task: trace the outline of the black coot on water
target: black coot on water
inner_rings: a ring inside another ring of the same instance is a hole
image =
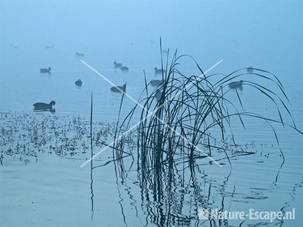
[[[55,101],[51,101],[49,104],[47,103],[40,102],[36,103],[33,104],[34,110],[36,112],[48,112],[55,113],[55,109],[52,107],[56,104]]]
[[[114,68],[120,68],[124,65],[123,64],[115,61],[114,61],[113,65],[114,63]]]
[[[151,79],[150,84],[152,87],[156,87],[160,86],[163,82],[162,80],[152,80]]]
[[[50,74],[51,74],[51,67],[47,67],[49,68],[42,68],[40,69],[40,73],[45,74],[45,73]]]
[[[128,72],[129,70],[130,69],[126,66],[121,66],[120,69],[122,72]]]
[[[243,80],[238,80],[240,81],[235,81],[228,84],[229,88],[232,89],[237,90],[238,89],[242,90],[243,88]]]
[[[79,79],[75,81],[75,85],[79,88],[81,88],[83,84],[82,80],[80,79]]]
[[[111,87],[111,89],[110,90],[115,93],[125,93],[126,91],[126,83],[122,86],[117,86]]]
[[[160,69],[156,67],[154,67],[155,76],[156,75],[161,75],[166,73],[166,70],[160,68]]]

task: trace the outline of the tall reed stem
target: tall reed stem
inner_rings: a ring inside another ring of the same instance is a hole
[[[91,100],[90,117],[90,146],[91,150],[90,159],[90,181],[91,199],[91,210],[92,214],[91,215],[91,219],[93,219],[94,213],[94,202],[93,197],[94,199],[93,184],[93,126],[93,92],[91,95]]]

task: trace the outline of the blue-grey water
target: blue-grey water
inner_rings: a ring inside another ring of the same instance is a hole
[[[0,0],[0,129],[13,127],[17,130],[23,127],[22,119],[27,122],[39,121],[40,115],[33,114],[33,103],[56,101],[56,114],[45,116],[51,118],[58,117],[58,121],[63,122],[79,116],[84,121],[89,119],[91,92],[94,96],[94,120],[103,124],[114,123],[117,119],[121,95],[110,92],[111,85],[79,61],[85,61],[113,83],[119,85],[127,83],[127,93],[135,99],[139,98],[144,87],[144,70],[148,80],[161,78],[154,74],[154,67],[161,67],[159,42],[161,36],[163,48],[173,52],[177,49],[179,54],[191,54],[205,71],[216,65],[209,73],[228,73],[242,67],[253,66],[274,72],[282,82],[290,101],[290,108],[299,129],[303,130],[303,78],[303,44],[303,4],[301,0],[239,1],[198,1],[170,0],[164,1],[136,0],[76,1]],[[184,210],[166,212],[165,202],[146,201],[144,190],[138,183],[136,168],[131,169],[125,181],[121,182],[116,176],[114,164],[112,163],[94,170],[94,211],[92,215],[89,167],[79,168],[84,160],[89,158],[89,153],[68,157],[43,152],[43,146],[37,158],[32,158],[6,155],[0,168],[0,226],[10,227],[29,226],[210,226],[211,223],[200,222],[193,218],[184,218],[187,222],[168,222],[167,215],[175,216],[183,212],[188,217],[194,217],[199,206],[195,204],[195,187],[189,186],[183,195],[177,181],[174,187],[176,205],[180,199],[179,194],[184,196]],[[233,159],[231,175],[227,177],[230,170],[227,165],[222,168],[212,165],[201,166],[201,172],[207,173],[207,178],[198,178],[198,182],[206,196],[210,183],[213,187],[211,195],[212,205],[216,206],[226,197],[225,207],[235,211],[253,208],[257,210],[296,210],[295,220],[270,223],[255,221],[256,226],[302,226],[303,202],[302,135],[286,127],[276,127],[284,157],[284,163],[272,132],[262,123],[250,123],[246,130],[241,129],[241,122],[235,121],[234,130],[242,144],[252,144],[257,154]],[[277,115],[264,99],[245,87],[241,93],[246,106],[270,117]],[[188,74],[200,74],[193,63],[189,59],[182,61],[180,68]],[[129,66],[129,72],[124,73],[113,67],[114,60]],[[107,150],[98,157],[98,162],[105,163],[111,156],[111,150]],[[125,96],[123,115],[135,104]],[[40,74],[40,69],[52,67],[52,74]],[[240,226],[240,221],[231,222],[227,225],[221,222],[221,226]],[[74,83],[78,78],[84,82],[80,90]],[[10,149],[9,145],[1,148],[1,154]],[[76,56],[76,52],[84,53],[83,57]],[[170,197],[163,191],[163,198]],[[66,134],[67,140],[74,135]],[[242,226],[248,226],[249,222],[244,222]]]

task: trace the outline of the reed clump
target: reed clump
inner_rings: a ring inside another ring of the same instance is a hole
[[[208,209],[219,207],[224,210],[226,196],[234,198],[235,188],[232,193],[225,193],[225,187],[231,174],[231,169],[222,168],[220,174],[225,177],[222,183],[212,182],[205,170],[212,165],[216,164],[220,166],[227,164],[231,165],[232,157],[255,154],[254,146],[238,144],[237,130],[233,130],[235,125],[245,129],[250,122],[260,121],[271,130],[278,145],[279,141],[276,126],[289,127],[302,134],[297,128],[289,108],[289,101],[281,81],[272,73],[262,69],[251,67],[242,68],[227,74],[206,74],[199,65],[192,57],[183,55],[179,56],[176,51],[170,59],[168,52],[166,61],[161,60],[161,80],[154,80],[149,83],[145,79],[145,88],[139,101],[123,120],[120,120],[120,110],[115,136],[115,149],[120,155],[115,163],[116,170],[118,170],[121,184],[126,181],[135,160],[137,164],[136,172],[142,201],[145,206],[146,219],[159,226],[181,225],[188,226],[194,222],[198,226],[200,222],[197,207]],[[136,144],[133,149],[128,149],[127,152],[136,151],[131,154],[132,160],[129,168],[125,167],[121,157],[128,142],[124,134],[135,127],[130,123],[137,119],[138,113],[140,122],[136,124],[136,135],[131,137]],[[189,58],[194,64],[198,73],[194,75],[181,72],[181,61],[185,58]],[[255,96],[259,96],[257,100],[269,109],[270,114],[254,110],[249,104],[256,103]],[[220,226],[224,223],[228,225],[228,220],[220,220],[208,219],[209,226]],[[284,155],[280,148],[282,161],[281,168],[284,162]],[[203,169],[202,165],[208,166]],[[249,90],[249,95],[245,94]]]
[[[227,138],[234,140],[235,136],[232,132],[232,126],[235,121],[239,121],[244,129],[246,119],[249,118],[264,121],[273,132],[278,143],[278,137],[274,128],[275,124],[291,127],[301,133],[296,126],[288,106],[289,100],[279,79],[272,72],[252,67],[242,68],[227,74],[205,74],[199,65],[191,56],[178,56],[176,51],[170,59],[167,58],[166,63],[162,60],[162,81],[157,88],[152,90],[146,81],[145,96],[140,99],[140,105],[136,105],[121,124],[121,128],[128,128],[135,111],[140,110],[140,123],[137,129],[137,147],[138,169],[158,171],[165,164],[172,167],[174,164],[187,162],[191,167],[196,160],[208,158],[210,164],[216,163],[219,159],[216,155],[222,153],[228,161],[232,154],[228,153],[226,145]],[[259,94],[270,101],[274,106],[272,117],[268,117],[254,111],[247,111],[241,96],[242,89],[249,89]],[[180,61],[184,58],[190,58],[196,66],[200,75],[187,75],[180,70]]]

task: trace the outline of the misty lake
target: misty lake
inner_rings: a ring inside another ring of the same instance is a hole
[[[303,95],[303,50],[302,39],[303,31],[302,2],[298,0],[288,1],[188,1],[180,0],[159,2],[131,0],[97,1],[30,1],[2,0],[0,4],[0,219],[0,227],[72,226],[303,226],[303,171],[302,167]],[[248,215],[251,210],[294,215],[287,218],[258,217],[254,219]],[[245,219],[228,217],[220,218],[214,216],[226,212],[245,212]],[[213,216],[203,216],[208,212],[213,212]]]

